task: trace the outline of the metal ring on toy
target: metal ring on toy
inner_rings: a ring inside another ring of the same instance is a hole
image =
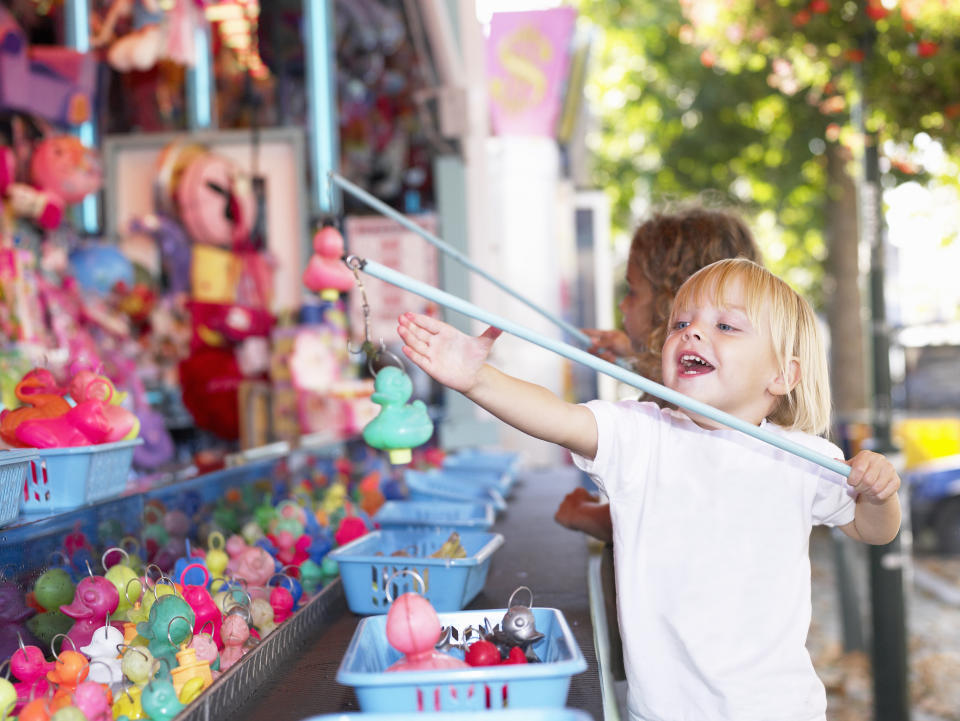
[[[122,548],[126,545],[131,545],[134,550],[134,553],[138,554],[142,547],[138,539],[132,536],[128,535],[122,538],[120,542]]]
[[[108,664],[104,661],[99,659],[90,659],[88,663],[88,668],[95,664],[99,664],[103,666],[108,670],[111,680],[113,676],[113,668]],[[88,679],[89,677],[89,670],[88,672]]]
[[[143,585],[139,577],[135,577],[128,580],[124,588],[124,596],[128,602],[132,605],[136,604],[142,598],[143,592]],[[136,582],[141,586],[140,593],[136,599],[131,599],[129,595],[129,588],[131,583]]]
[[[150,575],[151,569],[156,569],[158,575],[158,579],[164,577],[164,572],[157,564],[153,563],[148,563],[144,570],[144,579],[148,582],[147,585],[152,587],[156,582]]]
[[[421,575],[416,571],[412,569],[399,569],[391,574],[386,580],[384,592],[388,603],[392,603],[394,599],[390,590],[391,583],[394,579],[396,577],[404,574],[413,576],[416,581],[420,583],[420,595],[424,595],[426,588],[425,583]]]
[[[9,680],[10,672],[10,666],[11,658],[6,658],[8,659],[4,659],[2,663],[0,663],[0,669],[6,668],[6,672],[4,678]]]
[[[159,597],[157,591],[157,587],[161,585],[170,585],[173,589],[173,595],[179,595],[176,583],[166,575],[162,575],[154,584],[152,587],[153,594],[154,592],[155,601],[159,601]]]
[[[212,531],[208,536],[207,541],[209,550],[221,550],[225,549],[225,540],[223,534],[218,531]],[[215,541],[219,540],[219,545],[215,545]]]
[[[167,670],[167,675],[170,675],[172,668],[171,663],[164,657],[157,656],[159,657],[154,657],[154,663],[151,669],[151,676],[154,677],[147,683],[147,687],[157,680],[156,676],[160,663],[166,664]]]
[[[532,590],[528,587],[524,585],[521,585],[512,593],[508,601],[507,605],[508,609],[512,607],[514,598],[519,591],[525,590],[529,593],[530,597],[529,605],[525,606],[528,608],[532,608],[534,599]]]
[[[101,565],[104,570],[107,571],[106,561],[107,555],[115,551],[122,554],[126,563],[125,565],[129,566],[129,553],[121,547],[117,546],[113,546],[105,550],[101,556]]]
[[[17,635],[19,649],[25,653],[26,653],[26,647],[23,640],[21,635],[18,630]]]
[[[209,624],[215,632],[215,627],[212,619],[207,619],[201,626],[198,632],[199,635],[203,635],[203,629]],[[210,633],[206,635],[208,635],[212,640],[214,634]]]
[[[171,633],[171,627],[174,621],[178,619],[183,619],[188,626],[190,634],[190,640],[192,640],[194,635],[189,621],[185,616],[179,615],[174,615],[168,623],[166,633],[167,638],[171,646],[177,647],[180,645],[172,640]],[[183,642],[189,644],[188,640]]]
[[[72,638],[70,638],[67,634],[63,633],[58,633],[52,637],[51,642],[50,648],[55,660],[56,659],[59,659],[59,653],[55,649],[54,645],[56,640],[61,637],[69,641],[74,651],[78,651],[76,645]],[[61,653],[63,651],[61,643]]]
[[[181,586],[189,585],[194,586],[200,586],[205,588],[209,583],[210,579],[210,572],[205,565],[197,562],[188,564],[181,572],[180,577],[180,582]],[[204,580],[203,584],[187,584],[185,578],[188,571],[193,568],[200,568],[204,573]]]
[[[292,593],[292,589],[293,579],[289,574],[283,573],[283,569],[280,571],[276,572],[268,579],[267,583],[267,587],[271,586],[273,579],[279,577],[287,579],[291,584],[291,588],[285,588]],[[290,566],[285,566],[284,569]]]
[[[140,648],[126,643],[121,643],[116,646],[118,654],[121,658],[131,651],[139,653],[145,660],[149,661],[150,657]]]
[[[88,576],[93,577],[94,575],[92,569],[90,565],[89,560],[85,559],[84,558],[84,562],[88,572]]]

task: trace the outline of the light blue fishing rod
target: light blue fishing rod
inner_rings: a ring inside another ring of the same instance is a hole
[[[579,329],[543,308],[537,306],[530,300],[521,295],[478,266],[457,250],[364,190],[334,171],[329,171],[329,178],[344,190],[374,209],[422,237],[428,242],[469,269],[473,271],[549,320],[588,347],[591,343],[590,338]]]
[[[571,345],[545,337],[525,327],[486,311],[464,300],[370,260],[350,256],[345,260],[350,268],[361,270],[367,274],[533,343],[574,361],[585,365],[687,410],[744,433],[783,450],[817,464],[846,478],[850,475],[851,468],[842,462],[819,453],[809,448],[746,422],[734,416],[675,391],[615,364],[605,361]]]

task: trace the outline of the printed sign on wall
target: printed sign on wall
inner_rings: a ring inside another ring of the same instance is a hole
[[[493,134],[498,135],[531,135],[553,137],[562,105],[570,58],[569,49],[576,19],[576,10],[567,6],[548,10],[498,13],[492,14],[489,38],[486,45],[489,102]]]

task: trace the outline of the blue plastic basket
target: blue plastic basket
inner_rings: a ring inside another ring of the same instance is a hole
[[[12,450],[0,452],[0,526],[8,524],[17,518],[20,512],[21,498],[28,469],[32,460],[36,458],[36,451],[32,449]]]
[[[21,509],[23,513],[37,513],[68,510],[118,494],[125,490],[132,462],[134,448],[144,441],[139,439],[89,446],[36,450],[36,460],[32,461],[24,483]]]
[[[406,470],[403,476],[409,492],[409,500],[435,500],[439,499],[456,502],[482,503],[491,505],[498,511],[506,509],[506,501],[502,492],[492,485],[481,482],[471,482],[464,479],[458,479],[441,471],[424,471]]]
[[[490,504],[460,503],[438,500],[430,501],[388,501],[383,504],[373,517],[373,521],[380,527],[386,530],[403,530],[447,528],[451,530],[465,531],[474,530],[488,530],[494,522],[494,509]]]
[[[520,454],[515,452],[472,449],[465,449],[445,457],[443,465],[444,468],[467,468],[500,472],[514,477],[519,469],[520,461]]]
[[[593,721],[593,717],[585,711],[567,708],[562,709],[548,708],[546,709],[509,709],[463,712],[440,712],[431,714],[430,721]],[[330,714],[310,717],[302,721],[358,721],[358,719],[373,721],[423,721],[423,715],[416,713],[370,713],[352,712],[348,713]]]
[[[460,540],[467,554],[467,558],[429,558],[450,536],[451,528],[437,531],[374,531],[330,552],[329,557],[337,562],[349,608],[356,614],[385,614],[389,609],[388,591],[392,599],[407,591],[421,591],[420,585],[412,575],[396,573],[404,569],[416,571],[423,580],[424,586],[422,593],[438,611],[459,611],[477,595],[485,583],[492,555],[505,542],[502,534],[472,531],[460,533]],[[410,556],[390,556],[398,550],[405,550]]]
[[[565,706],[571,676],[586,670],[586,662],[562,613],[552,608],[533,608],[535,626],[545,637],[532,646],[542,663],[523,664],[448,670],[388,672],[387,668],[401,658],[401,654],[389,645],[386,638],[386,615],[372,616],[361,620],[341,662],[337,675],[338,682],[353,687],[362,711],[369,712],[477,711],[489,709],[559,709]],[[453,626],[462,632],[468,626],[482,626],[485,618],[492,624],[499,623],[507,609],[439,613],[442,626]]]

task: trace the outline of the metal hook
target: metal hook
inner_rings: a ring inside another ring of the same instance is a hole
[[[393,572],[387,579],[384,592],[388,603],[392,603],[394,599],[390,590],[391,583],[395,577],[402,575],[411,575],[420,584],[420,589],[419,593],[422,595],[425,593],[426,587],[425,583],[421,575],[416,571],[412,569],[400,569]]]
[[[50,553],[49,560],[52,561],[58,557],[62,559],[63,563],[58,566],[52,566],[50,567],[63,568],[68,568],[72,565],[70,559],[64,551],[58,549]]]
[[[352,341],[348,340],[347,347],[349,353],[354,354],[364,353],[369,358],[376,354],[376,348],[371,341],[370,332],[370,324],[369,320],[370,312],[370,308],[364,286],[360,277],[359,270],[363,268],[364,261],[355,255],[351,255],[343,260],[347,266],[354,274],[357,287],[360,293],[361,299],[361,311],[363,320],[364,334],[364,339],[360,348],[356,349],[352,347]]]
[[[7,657],[0,665],[0,669],[6,668],[6,673],[4,677],[9,680],[11,659]]]
[[[198,632],[201,635],[203,635],[203,629],[209,624],[215,632],[215,626],[212,619],[207,619],[201,626]],[[212,633],[206,634],[212,638],[213,638]]]
[[[127,601],[132,605],[136,604],[142,598],[143,590],[143,584],[140,584],[140,578],[132,578],[125,584],[124,591],[124,595]],[[138,594],[136,599],[131,599],[129,595],[129,588],[131,583],[136,582],[140,585],[140,593]]]
[[[129,566],[129,553],[123,548],[118,546],[114,546],[109,548],[105,550],[101,556],[101,565],[105,570],[107,569],[106,562],[107,555],[114,551],[116,551],[122,554],[125,560],[127,565]]]
[[[90,565],[89,560],[85,559],[84,558],[84,562],[86,566],[88,573],[89,576],[92,577],[94,576],[92,569]]]
[[[144,578],[150,586],[152,581],[155,585],[155,583],[150,575],[151,569],[155,569],[158,573],[158,578],[163,578],[164,574],[163,570],[155,563],[150,563],[145,567],[144,572]]]
[[[55,659],[59,659],[59,654],[55,649],[55,641],[61,637],[65,639],[70,642],[72,647],[74,651],[78,651],[76,645],[72,638],[70,638],[67,634],[63,633],[58,633],[52,637],[50,647]],[[62,653],[62,642],[60,652]]]
[[[525,590],[529,593],[530,597],[529,606],[528,604],[527,608],[532,608],[534,599],[532,590],[528,586],[522,585],[516,588],[509,598],[507,606],[509,610],[509,608],[513,607],[513,601],[516,594],[523,590]]]
[[[192,640],[194,635],[188,619],[180,614],[172,617],[168,623],[166,634],[169,643],[175,647],[179,645],[173,641],[171,635],[171,627],[174,621],[178,619],[182,619],[188,625],[188,629],[190,633],[190,640]],[[189,645],[189,640],[185,642]]]
[[[373,361],[380,357],[385,356],[394,361],[400,369],[405,373],[405,366],[402,360],[395,354],[388,350],[382,338],[380,339],[380,347],[371,355],[368,354],[368,362],[367,367],[371,374],[376,377],[378,371],[375,371],[373,367]],[[383,364],[381,367],[385,366],[387,364]]]
[[[133,548],[135,553],[139,554],[140,549],[142,547],[138,539],[132,536],[128,535],[122,538],[120,542],[121,544],[121,549],[125,545],[129,545]]]

